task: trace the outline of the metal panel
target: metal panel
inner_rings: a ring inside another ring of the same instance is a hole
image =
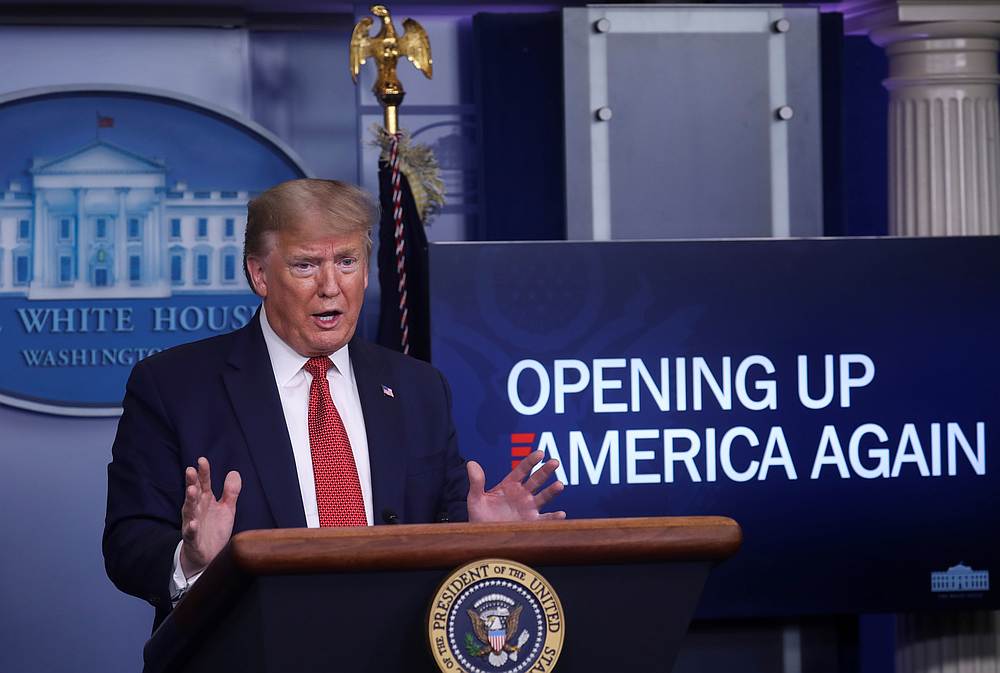
[[[594,6],[564,10],[564,72],[568,237],[604,240],[632,238],[822,235],[822,216],[818,34],[818,13],[812,9],[786,9],[772,5],[731,7],[644,7]],[[791,119],[780,119],[776,111],[784,107],[792,111]],[[780,18],[788,21],[779,31],[774,25]]]
[[[147,28],[3,27],[0,31],[0,91],[6,93],[39,87],[96,84],[150,87],[172,91],[225,108],[245,117],[250,117],[251,105],[248,33],[244,30]]]
[[[795,116],[788,125],[788,162],[790,181],[790,210],[791,234],[797,236],[823,236],[823,190],[822,117],[819,34],[819,14],[811,10],[785,10],[785,15],[789,22],[789,30],[785,35],[787,55],[785,67],[789,105],[794,108]]]

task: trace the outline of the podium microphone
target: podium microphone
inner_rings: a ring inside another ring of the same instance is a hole
[[[397,515],[394,510],[388,509],[382,509],[382,519],[385,524],[395,525],[399,524],[399,520]]]

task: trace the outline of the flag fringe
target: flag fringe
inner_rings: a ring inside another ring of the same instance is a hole
[[[412,142],[408,132],[400,129],[398,147],[399,168],[407,177],[420,218],[424,225],[429,225],[433,217],[445,205],[445,195],[444,184],[440,177],[440,168],[429,145]],[[371,128],[373,139],[369,144],[380,149],[380,160],[388,162],[390,158],[390,148],[392,137],[380,124],[373,124]]]

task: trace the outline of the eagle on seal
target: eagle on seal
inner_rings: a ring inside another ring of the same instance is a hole
[[[475,657],[490,654],[491,661],[499,654],[505,662],[509,652],[516,661],[516,654],[523,643],[515,644],[511,642],[517,632],[518,623],[523,606],[518,604],[507,618],[505,628],[499,616],[491,614],[486,621],[472,609],[467,610],[477,639],[482,643],[482,647],[476,652]]]

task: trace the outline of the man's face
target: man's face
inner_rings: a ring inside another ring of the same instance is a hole
[[[248,259],[248,265],[258,291],[264,299],[268,321],[275,333],[298,353],[308,357],[329,355],[344,346],[354,334],[367,285],[368,270],[364,235],[329,235],[313,220],[319,216],[306,214],[301,216],[296,231],[284,230],[277,234],[271,252],[263,259],[252,257]]]

